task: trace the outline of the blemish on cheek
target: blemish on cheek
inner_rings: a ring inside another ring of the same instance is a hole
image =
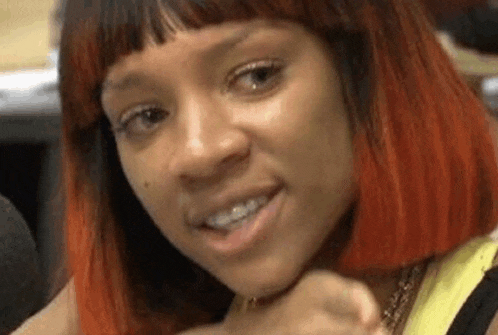
[[[145,182],[144,184],[144,188],[148,188],[150,186],[149,182]]]

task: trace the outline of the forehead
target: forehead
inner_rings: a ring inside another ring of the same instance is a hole
[[[282,20],[254,19],[243,21],[230,21],[217,24],[207,25],[201,28],[196,29],[190,28],[186,28],[178,30],[171,35],[168,41],[161,44],[173,45],[190,44],[196,49],[200,50],[210,48],[214,46],[221,45],[233,47],[247,40],[257,34],[272,31],[295,29],[297,25],[293,23]],[[147,46],[158,46],[159,43],[154,42],[149,35]]]
[[[133,70],[145,66],[143,55],[151,49],[159,49],[162,53],[156,53],[156,62],[164,64],[170,59],[179,60],[185,60],[191,57],[203,57],[211,59],[222,57],[239,46],[255,41],[264,43],[258,47],[271,48],[269,44],[281,42],[294,35],[300,35],[304,32],[305,28],[297,24],[280,20],[270,20],[256,19],[245,22],[229,22],[216,25],[212,25],[199,29],[187,29],[177,32],[166,42],[160,45],[150,40],[143,51],[135,52],[130,55],[123,57],[115,64],[110,67],[103,85],[103,91],[117,89],[121,90],[128,85],[133,85],[137,76],[133,76]],[[118,74],[128,72],[132,73],[122,78]]]

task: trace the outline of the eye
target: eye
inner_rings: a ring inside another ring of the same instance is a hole
[[[125,112],[119,121],[117,127],[113,128],[116,134],[120,134],[124,133],[128,136],[145,135],[155,130],[159,123],[166,119],[169,113],[155,105],[142,105]]]
[[[274,88],[280,81],[283,68],[283,62],[276,60],[261,60],[244,65],[238,68],[229,75],[228,80],[228,92],[247,95],[254,94],[262,94],[267,92]]]

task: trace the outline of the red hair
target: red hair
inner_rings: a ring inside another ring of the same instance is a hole
[[[357,176],[359,181],[360,201],[352,239],[341,260],[342,270],[347,272],[373,268],[396,268],[435,255],[441,255],[477,236],[491,232],[497,225],[496,205],[498,184],[495,149],[484,107],[451,65],[447,55],[443,52],[420,8],[409,6],[403,1],[391,1],[394,25],[389,28],[376,7],[364,12],[363,19],[372,47],[374,77],[377,83],[373,97],[372,106],[379,144],[373,143],[364,129],[357,132],[355,139]],[[395,36],[387,35],[388,29],[400,30]]]
[[[355,164],[359,187],[359,196],[352,236],[340,259],[340,270],[345,273],[376,269],[394,269],[431,256],[444,254],[474,237],[486,234],[495,228],[497,216],[498,172],[493,144],[483,105],[461,79],[437,42],[421,8],[409,0],[335,0],[325,1],[303,0],[239,0],[209,1],[180,0],[165,2],[164,6],[178,15],[187,26],[194,27],[226,21],[259,17],[288,19],[303,24],[323,36],[336,27],[361,31],[370,56],[368,64],[355,64],[368,67],[369,80],[367,105],[346,88],[354,79],[343,72],[346,100],[351,106],[354,132]],[[86,334],[171,334],[187,326],[179,310],[152,316],[138,313],[136,290],[128,264],[131,254],[122,221],[114,209],[117,203],[112,192],[117,183],[113,176],[120,171],[119,164],[109,155],[115,150],[102,129],[106,121],[99,100],[99,89],[104,79],[106,69],[121,56],[143,48],[143,36],[146,31],[161,43],[167,39],[167,29],[156,13],[159,5],[155,0],[121,1],[118,6],[111,0],[75,0],[68,3],[61,43],[60,89],[63,108],[63,153],[67,208],[66,212],[68,253],[76,288],[81,327]],[[208,322],[208,314],[202,314],[196,322]],[[121,211],[127,211],[129,206],[122,206]]]

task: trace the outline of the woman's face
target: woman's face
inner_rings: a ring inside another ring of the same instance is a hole
[[[144,50],[124,57],[111,67],[103,87],[102,104],[113,127],[122,168],[134,192],[164,236],[181,252],[211,273],[235,292],[247,296],[262,296],[283,290],[294,281],[324,242],[353,200],[355,192],[351,135],[338,77],[327,44],[297,24],[256,20],[242,23],[228,23],[196,30],[180,30],[173,39],[162,45],[150,43]]]

